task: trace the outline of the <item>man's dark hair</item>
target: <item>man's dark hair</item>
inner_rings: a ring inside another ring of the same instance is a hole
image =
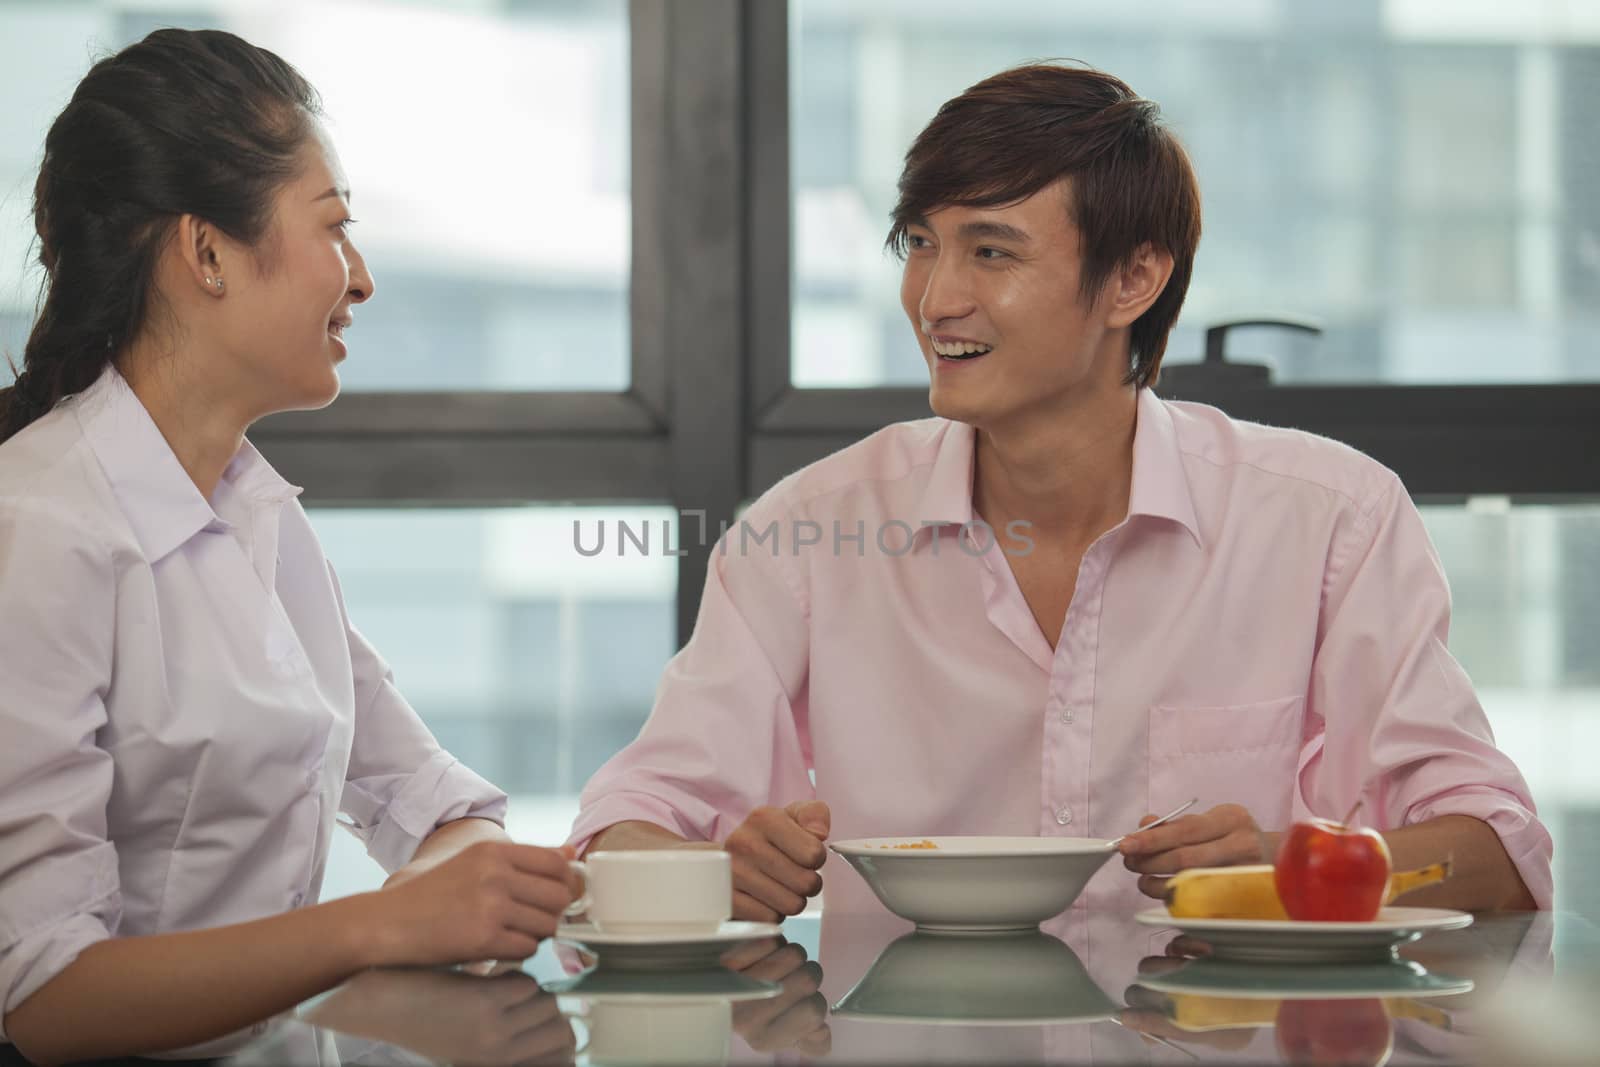
[[[1169,335],[1186,295],[1202,224],[1198,186],[1184,147],[1160,120],[1159,108],[1112,75],[1085,67],[1045,63],[1017,67],[987,78],[944,104],[907,151],[887,246],[903,256],[910,224],[940,208],[951,206],[992,207],[1021,201],[1060,179],[1067,179],[1069,215],[1081,235],[1082,269],[1080,299],[1092,301],[1115,270],[1130,264],[1145,243],[1171,253],[1174,268],[1163,292],[1131,327],[1129,384],[1154,385]]]

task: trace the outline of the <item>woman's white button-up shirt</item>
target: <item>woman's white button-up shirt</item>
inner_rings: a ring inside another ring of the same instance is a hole
[[[210,927],[255,919],[316,901],[337,813],[388,871],[405,864],[424,837],[443,822],[468,816],[504,821],[506,796],[446,753],[395,688],[389,668],[349,622],[336,577],[291,486],[246,442],[208,501],[190,480],[144,407],[115,369],[0,446],[0,1019],[99,939]]]

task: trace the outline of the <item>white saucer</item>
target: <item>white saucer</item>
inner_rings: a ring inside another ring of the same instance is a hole
[[[713,930],[695,933],[679,931],[640,932],[618,932],[602,931],[587,923],[563,924],[556,929],[555,939],[581,948],[597,957],[601,969],[641,971],[694,970],[716,967],[719,959],[731,949],[747,941],[780,936],[781,928],[776,924],[730,921]]]
[[[1473,922],[1471,914],[1447,909],[1410,907],[1387,907],[1371,922],[1307,922],[1288,920],[1201,919],[1173,917],[1163,906],[1139,912],[1134,918],[1142,924],[1176,929],[1209,944],[1216,958],[1263,962],[1368,962],[1392,959],[1398,946],[1417,939],[1429,932],[1464,928]]]

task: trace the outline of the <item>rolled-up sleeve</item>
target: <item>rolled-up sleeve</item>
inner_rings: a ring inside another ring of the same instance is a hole
[[[1493,828],[1540,909],[1552,907],[1552,839],[1539,819],[1528,785],[1511,759],[1496,747],[1491,729],[1468,677],[1446,648],[1451,604],[1447,583],[1418,513],[1398,479],[1390,475],[1366,507],[1353,515],[1330,560],[1310,695],[1311,731],[1301,756],[1295,815],[1340,816],[1361,798],[1366,824],[1388,830],[1451,814],[1474,816]]]
[[[391,873],[406,864],[429,834],[443,824],[467,817],[488,819],[504,826],[508,796],[461,763],[441,746],[394,684],[393,673],[373,647],[349,621],[335,575],[334,586],[345,621],[354,679],[355,719],[350,762],[341,799],[342,823],[363,841],[370,856]]]
[[[86,947],[113,936],[122,916],[117,854],[107,835],[107,805],[113,782],[112,758],[95,740],[106,720],[105,699],[112,663],[115,578],[109,554],[73,523],[43,507],[0,500],[0,739],[0,917],[0,1040],[4,1040],[3,1018],[77,958]]]
[[[741,531],[767,520],[787,522],[758,502],[741,526],[727,532],[713,551],[693,636],[666,667],[650,714],[637,739],[606,763],[586,785],[569,842],[582,850],[595,834],[622,821],[653,822],[689,840],[721,841],[756,807],[814,798],[809,772],[810,756],[805,725],[808,642],[803,580],[783,569],[787,561],[750,542]]]

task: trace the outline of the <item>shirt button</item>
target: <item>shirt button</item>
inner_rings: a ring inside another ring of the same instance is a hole
[[[1068,807],[1063,807],[1058,809],[1055,815],[1056,821],[1059,825],[1065,826],[1070,824],[1072,820],[1072,813]]]
[[[1073,723],[1075,718],[1073,709],[1069,706],[1063,708],[1060,714],[1060,722],[1069,725]]]
[[[304,895],[302,892],[295,892],[291,898],[291,907],[298,907],[303,903]]]

